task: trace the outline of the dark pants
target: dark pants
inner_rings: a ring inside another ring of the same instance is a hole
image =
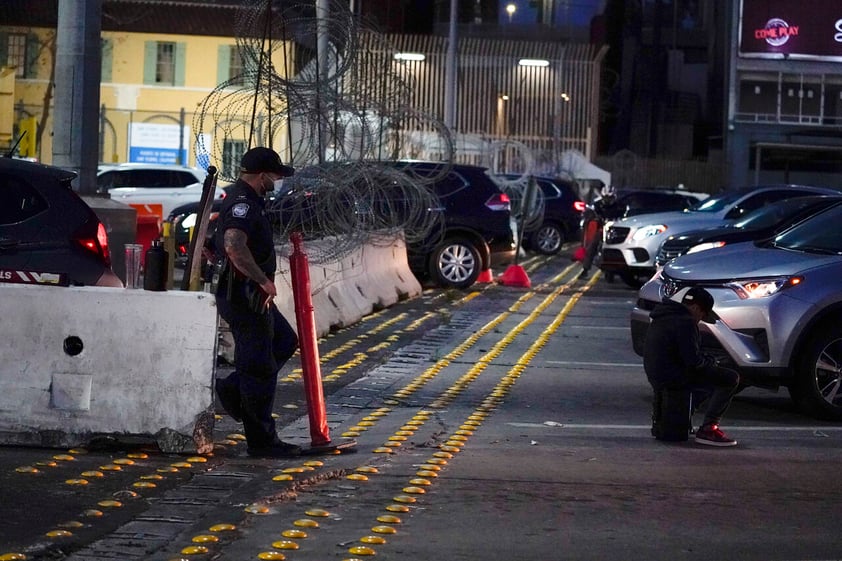
[[[244,430],[249,449],[269,447],[278,440],[272,415],[278,371],[295,352],[298,342],[295,332],[273,303],[265,314],[256,313],[243,306],[233,304],[224,298],[217,297],[217,304],[220,316],[229,324],[235,344],[235,371],[226,378],[218,382],[228,393],[239,392]]]
[[[689,385],[693,396],[693,402],[701,404],[707,397],[705,415],[702,426],[714,424],[718,424],[728,407],[739,386],[739,376],[736,371],[718,366],[713,366],[695,370],[690,375]]]

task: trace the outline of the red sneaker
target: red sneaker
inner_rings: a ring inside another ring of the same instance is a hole
[[[700,428],[695,435],[695,442],[700,444],[723,447],[735,446],[737,441],[729,437],[716,425],[707,425]]]

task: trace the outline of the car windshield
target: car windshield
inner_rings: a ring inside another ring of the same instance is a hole
[[[721,211],[741,198],[746,193],[739,191],[733,191],[714,196],[709,197],[697,203],[689,208],[688,210],[692,212],[710,212],[712,213]]]
[[[775,226],[785,220],[789,219],[816,202],[816,199],[812,197],[798,197],[777,202],[760,208],[748,214],[740,220],[733,224],[734,228],[749,230],[761,229]]]
[[[842,219],[842,204],[837,204],[831,208],[818,214],[777,236],[773,242],[773,246],[778,248],[830,255],[842,255],[842,228],[838,227]]]

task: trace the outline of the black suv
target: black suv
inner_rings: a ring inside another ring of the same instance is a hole
[[[536,205],[537,216],[527,218],[524,222],[523,248],[547,255],[558,254],[564,242],[578,239],[585,203],[578,197],[578,189],[573,182],[558,178],[535,176],[535,180],[539,190],[539,199]],[[503,183],[503,188],[511,197],[513,188],[517,190],[520,197],[525,195],[528,178],[512,174],[502,174],[497,176]]]
[[[326,164],[303,168],[286,180],[281,193],[275,193],[267,208],[284,239],[289,231],[298,230],[306,237],[335,237],[338,247],[352,239],[364,239],[360,234],[402,230],[406,239],[408,262],[414,274],[445,287],[466,288],[474,284],[481,271],[512,262],[516,246],[514,223],[512,219],[510,199],[481,167],[440,162],[410,161],[364,161]]]
[[[106,230],[94,212],[71,188],[71,181],[76,177],[76,173],[56,167],[26,161],[0,157],[0,282],[15,283],[61,285],[89,285],[123,287],[123,282],[111,271]]]
[[[422,162],[396,162],[395,167],[418,177],[433,176],[437,178],[429,185],[441,205],[428,210],[439,214],[436,228],[421,242],[409,243],[407,248],[410,267],[418,277],[427,277],[442,287],[467,288],[475,283],[481,271],[494,267],[511,263],[516,252],[515,225],[511,215],[510,199],[488,175],[485,168],[471,165]]]

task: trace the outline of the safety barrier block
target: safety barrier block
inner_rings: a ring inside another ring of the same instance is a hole
[[[216,358],[217,316],[214,298],[207,293],[174,291],[162,292],[92,287],[53,287],[0,285],[0,315],[3,319],[0,350],[0,444],[60,447],[83,445],[98,436],[142,435],[154,438],[165,452],[204,452],[212,450],[213,408],[212,384]]]
[[[311,293],[313,302],[317,334],[322,335],[329,333],[331,329],[354,324],[377,308],[389,307],[402,299],[421,295],[421,285],[409,269],[405,246],[401,238],[385,241],[380,237],[352,252],[337,263],[323,264],[309,263]],[[278,247],[278,271],[275,282],[278,293],[275,303],[286,318],[295,328],[295,313],[288,256]],[[332,241],[328,239],[305,242],[305,253],[327,254]]]

